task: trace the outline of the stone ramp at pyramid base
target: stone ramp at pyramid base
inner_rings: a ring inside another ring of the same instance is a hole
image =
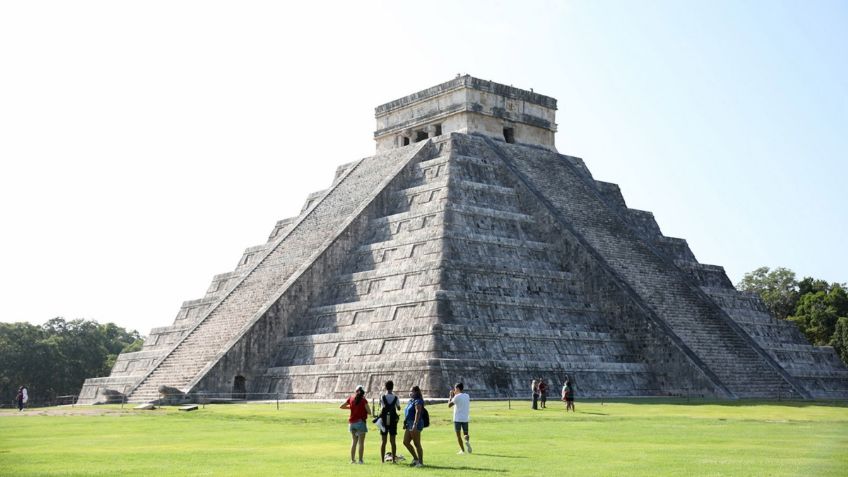
[[[82,387],[76,402],[79,405],[115,403],[125,402],[128,390],[133,389],[139,382],[141,376],[111,376],[107,377],[90,378],[86,379]]]

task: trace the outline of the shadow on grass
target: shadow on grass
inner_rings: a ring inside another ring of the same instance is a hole
[[[689,399],[683,398],[650,398],[618,399],[585,399],[580,402],[595,404],[621,404],[644,405],[655,405],[659,404],[666,405],[697,406],[709,405],[713,406],[736,407],[767,405],[798,408],[815,407],[848,407],[848,400],[782,400],[750,399],[722,400],[694,397]]]
[[[594,412],[586,411],[582,411],[578,414],[597,415],[604,416],[608,416],[608,414],[606,413]]]
[[[522,459],[526,459],[529,457],[525,456],[521,456],[505,455],[494,454],[482,453],[475,452],[474,455],[479,456],[494,457],[501,458]]]
[[[424,468],[435,469],[453,470],[460,471],[475,471],[491,473],[505,473],[509,471],[503,469],[481,468],[477,467],[461,466],[441,466],[435,465],[425,464]]]

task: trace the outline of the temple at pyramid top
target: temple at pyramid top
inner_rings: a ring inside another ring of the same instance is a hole
[[[555,151],[556,115],[556,99],[533,92],[465,75],[452,80],[378,106],[375,112],[377,126],[374,134],[378,152],[401,147],[433,137],[451,133],[478,133],[507,142],[540,146]]]

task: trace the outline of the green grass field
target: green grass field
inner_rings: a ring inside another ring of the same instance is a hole
[[[402,475],[527,476],[532,475],[619,476],[848,476],[848,405],[828,403],[761,403],[739,402],[691,404],[684,402],[648,400],[610,403],[577,402],[577,413],[566,415],[558,401],[544,411],[531,411],[527,402],[513,403],[509,410],[506,402],[473,402],[472,407],[472,455],[455,455],[458,449],[446,404],[429,405],[432,424],[423,434],[426,468],[379,463],[379,432],[370,424],[364,466],[350,465],[346,413],[331,404],[282,404],[278,412],[274,404],[214,405],[189,413],[170,408],[147,411],[121,410],[119,406],[31,409],[21,415],[15,410],[0,410],[0,476],[53,475],[235,476],[292,475],[324,476],[371,475]]]

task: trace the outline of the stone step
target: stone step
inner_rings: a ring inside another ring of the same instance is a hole
[[[528,326],[523,328],[496,325],[486,326],[482,323],[461,324],[447,324],[435,322],[420,323],[417,319],[414,323],[378,329],[368,326],[351,326],[342,331],[315,332],[309,335],[291,336],[282,341],[291,345],[304,344],[315,344],[343,342],[352,342],[377,339],[392,339],[413,336],[463,336],[470,343],[474,343],[474,339],[531,339],[541,342],[589,342],[601,345],[610,344],[617,346],[628,342],[627,337],[619,333],[556,329],[544,329],[544,335]]]

